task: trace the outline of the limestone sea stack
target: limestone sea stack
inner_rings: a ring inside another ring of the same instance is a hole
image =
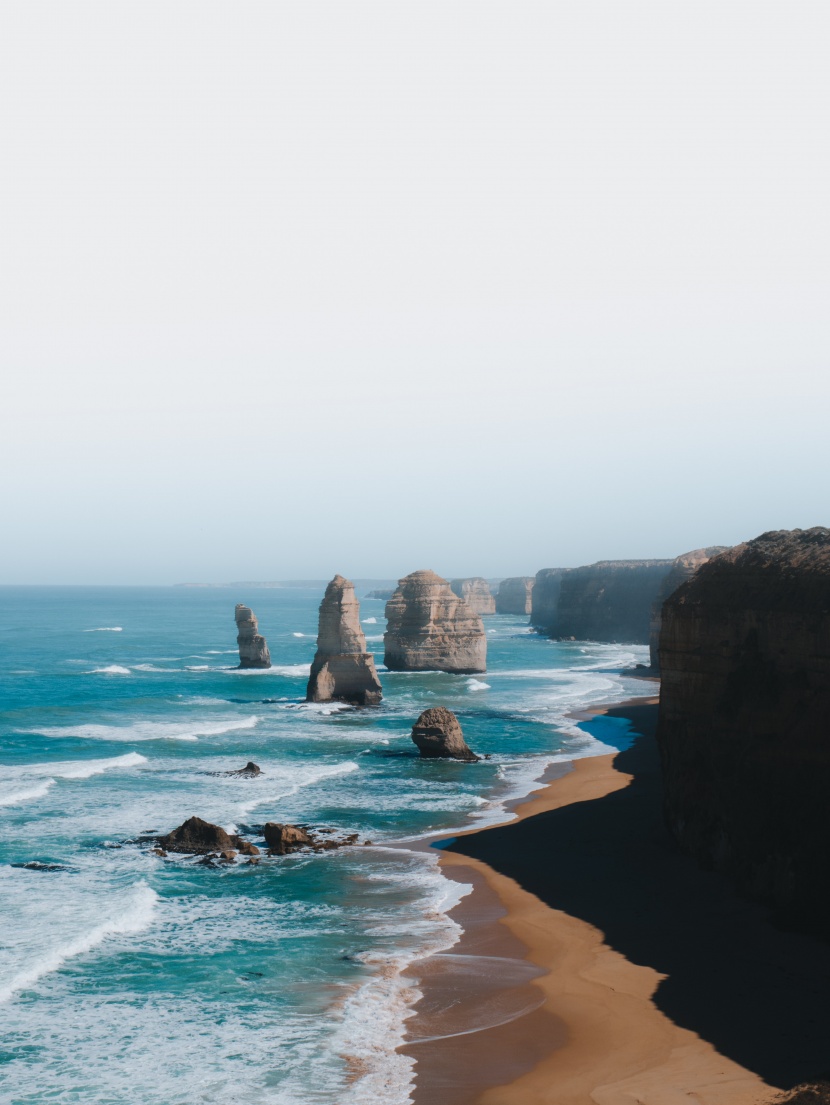
[[[455,594],[446,580],[429,570],[415,571],[399,581],[399,586],[386,606],[387,630],[384,637],[385,649],[384,664],[392,671],[442,671],[461,674],[473,674],[486,671],[486,636],[481,619],[466,602]]]
[[[665,601],[678,587],[693,575],[702,565],[712,558],[727,550],[726,545],[693,550],[676,558],[662,583],[657,597],[652,606],[650,626],[650,666],[653,672],[659,671],[659,639],[662,620],[662,608]]]
[[[381,702],[382,690],[372,655],[367,651],[365,637],[360,624],[359,607],[352,582],[337,574],[328,585],[319,609],[319,621],[317,647],[307,688],[307,700],[313,702],[340,700],[359,705],[373,705]]]
[[[532,594],[535,581],[533,577],[511,577],[500,582],[499,588],[495,601],[497,614],[526,615],[531,613],[532,605]]]
[[[237,643],[239,648],[240,662],[239,667],[247,669],[265,669],[271,667],[271,660],[269,650],[265,638],[258,633],[258,625],[256,617],[251,609],[243,604],[237,604],[235,610],[235,618],[238,632]]]
[[[488,616],[496,613],[496,604],[487,580],[481,577],[472,577],[452,580],[450,584],[452,591],[459,597],[465,600],[472,610],[480,616]]]
[[[830,935],[830,884],[827,877],[830,848],[830,819],[826,813],[830,782],[830,530],[824,528],[770,532],[711,559],[664,602],[660,638],[661,693],[658,729],[667,824],[681,846],[706,866],[729,873],[744,892],[776,906],[781,919]]]
[[[422,712],[412,730],[411,737],[418,748],[422,758],[448,758],[471,762],[479,761],[479,757],[473,753],[464,740],[462,729],[455,714],[445,707],[433,707]]]

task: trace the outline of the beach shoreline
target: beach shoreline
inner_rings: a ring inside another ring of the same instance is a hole
[[[669,1105],[692,1101],[699,1105],[764,1105],[775,1100],[821,1060],[818,1039],[805,1040],[789,1071],[771,1061],[765,1071],[752,1047],[700,1019],[695,1001],[679,1016],[654,997],[673,972],[654,967],[646,955],[629,955],[584,913],[555,907],[539,889],[547,884],[545,858],[563,846],[578,850],[581,837],[561,840],[551,817],[580,814],[580,835],[601,803],[638,801],[644,784],[641,772],[628,773],[617,752],[554,765],[556,776],[513,805],[514,819],[502,825],[463,830],[442,844],[439,863],[445,876],[474,886],[450,914],[464,932],[449,956],[512,958],[534,966],[539,973],[501,991],[502,1003],[485,989],[484,1018],[503,1012],[512,1018],[476,1031],[472,1009],[483,987],[472,993],[460,976],[454,993],[437,993],[426,960],[407,968],[423,994],[408,1025],[409,1041],[398,1050],[416,1059],[413,1102],[417,1105]],[[760,909],[737,900],[720,877],[695,871],[683,857],[668,855],[678,883],[695,895],[709,887],[704,909],[718,910],[734,929],[790,963],[805,989],[813,947],[803,947],[803,938],[774,932]],[[656,759],[653,737],[657,699],[644,697],[583,712],[580,721],[604,713],[629,722],[640,736],[635,743]],[[446,1035],[418,1040],[419,1023],[443,1001],[447,1008],[437,1022]],[[669,917],[676,906],[670,902],[660,907]],[[490,959],[478,961],[484,975]]]

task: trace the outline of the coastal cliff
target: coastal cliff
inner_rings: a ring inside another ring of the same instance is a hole
[[[830,743],[827,732],[830,715],[830,529],[768,532],[707,562],[664,603],[660,641],[662,680],[658,737],[661,752],[667,824],[681,846],[703,864],[729,873],[745,893],[775,905],[783,918],[830,934],[830,888],[827,881],[830,829],[826,809],[830,780]]]
[[[453,592],[448,582],[431,570],[415,571],[401,580],[398,588],[386,605],[387,630],[384,636],[386,667],[394,671],[441,671],[472,674],[486,671],[486,635],[480,618],[467,603]]]
[[[243,604],[237,604],[235,608],[235,619],[238,633],[237,638],[240,660],[239,668],[255,668],[262,669],[271,667],[270,653],[265,638],[259,634],[257,620],[251,609]]]
[[[511,577],[501,581],[496,598],[496,612],[500,614],[524,615],[532,613],[532,595],[535,581],[533,577]]]
[[[381,702],[382,690],[372,655],[367,651],[365,637],[360,625],[359,608],[352,582],[337,574],[327,586],[319,611],[317,650],[312,665],[306,696],[308,701],[322,702],[336,699],[360,705],[372,705]]]
[[[483,616],[491,615],[496,613],[496,603],[486,579],[479,577],[471,577],[460,579],[453,579],[450,583],[451,589],[458,597],[463,599],[476,614]]]
[[[531,594],[531,625],[540,632],[553,636],[556,631],[556,626],[562,577],[568,569],[556,568],[547,568],[537,572]]]
[[[652,605],[651,611],[649,641],[650,651],[650,666],[653,672],[659,672],[659,639],[662,622],[662,608],[665,601],[677,588],[693,575],[702,565],[715,556],[727,551],[728,546],[715,546],[690,551],[676,558],[664,579],[656,599]]]
[[[546,568],[536,573],[530,622],[536,630],[553,636],[580,641],[622,641],[632,644],[648,644],[652,608],[666,575],[672,568],[673,560],[601,560],[581,568]]]

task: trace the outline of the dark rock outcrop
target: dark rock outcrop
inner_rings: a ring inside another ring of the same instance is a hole
[[[704,864],[729,873],[745,893],[775,905],[783,918],[830,936],[830,818],[826,815],[830,784],[830,529],[770,532],[710,560],[664,602],[660,646],[662,681],[658,736],[662,759],[667,824],[681,846]]]
[[[255,668],[262,669],[271,667],[270,655],[265,638],[258,633],[258,625],[257,620],[251,609],[243,604],[237,604],[235,610],[235,617],[238,633],[237,640],[240,658],[239,668]]]
[[[433,707],[422,712],[412,730],[411,736],[419,751],[422,758],[447,758],[472,762],[478,761],[479,757],[473,753],[464,740],[462,729],[455,714],[445,707]]]
[[[481,577],[471,577],[452,580],[450,584],[452,591],[459,597],[465,600],[472,610],[480,616],[496,614],[496,604],[487,580]]]
[[[197,817],[191,817],[180,826],[169,833],[157,838],[158,845],[168,852],[204,855],[208,854],[235,851],[248,855],[256,855],[260,852],[255,846],[237,835],[229,834],[219,826],[205,821]]]
[[[541,569],[536,575],[531,595],[531,625],[541,633],[553,635],[556,627],[562,578],[567,569],[557,568]]]
[[[372,655],[367,651],[365,637],[360,625],[359,604],[355,596],[353,584],[337,574],[328,585],[319,609],[319,623],[317,647],[307,688],[307,700],[314,702],[341,700],[360,705],[372,705],[381,702],[382,690]]]
[[[532,597],[535,581],[533,577],[511,577],[500,582],[499,588],[496,598],[496,612],[500,614],[524,615],[532,613]]]
[[[378,599],[386,601],[394,595],[394,588],[390,589],[382,589],[375,589],[368,592],[365,597],[371,599]]]
[[[401,580],[398,588],[386,606],[387,630],[384,637],[385,651],[384,663],[392,671],[441,671],[470,674],[486,671],[486,636],[480,617],[471,610],[467,603],[453,592],[448,582],[429,569],[412,573]]]
[[[230,776],[251,778],[260,776],[262,773],[261,768],[252,761],[250,761],[241,769],[226,773]]]
[[[278,855],[286,855],[312,845],[312,840],[308,833],[302,828],[288,824],[269,822],[264,825],[263,830],[264,837],[270,851]]]
[[[676,589],[696,572],[700,566],[712,558],[727,550],[727,546],[716,546],[694,550],[677,557],[663,580],[657,597],[652,606],[650,624],[650,667],[653,672],[659,672],[659,638],[662,621],[662,607],[664,602]]]

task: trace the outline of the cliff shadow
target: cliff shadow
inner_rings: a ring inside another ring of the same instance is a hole
[[[482,860],[552,906],[589,923],[604,933],[606,943],[631,961],[666,975],[654,994],[655,1005],[678,1025],[697,1033],[725,1055],[783,1090],[817,1077],[830,1069],[830,947],[810,937],[773,928],[765,908],[739,898],[724,876],[703,870],[676,849],[663,824],[659,758],[654,737],[657,706],[638,706],[608,711],[611,718],[630,720],[641,735],[614,757],[615,768],[634,777],[628,787],[601,798],[544,813],[523,821],[458,839],[447,849]]]

